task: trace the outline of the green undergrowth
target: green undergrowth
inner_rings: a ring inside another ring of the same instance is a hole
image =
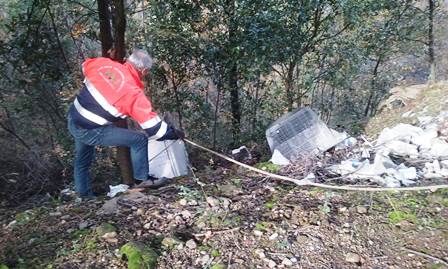
[[[407,221],[416,225],[427,226],[435,228],[445,227],[448,224],[446,219],[441,216],[440,211],[447,206],[448,198],[448,190],[440,190],[435,192],[418,192],[394,193],[385,193],[377,194],[377,200],[382,202],[376,204],[375,208],[378,210],[387,212],[387,217],[390,224],[397,224],[403,221]]]
[[[277,173],[280,170],[281,166],[274,164],[273,163],[268,161],[269,162],[261,162],[256,164],[255,167],[265,171],[273,173]]]

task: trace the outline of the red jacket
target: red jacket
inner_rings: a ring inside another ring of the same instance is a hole
[[[169,128],[152,109],[152,104],[145,95],[143,90],[144,86],[136,69],[129,63],[122,64],[114,61],[108,58],[100,57],[87,59],[82,65],[85,78],[84,81],[85,86],[78,95],[74,102],[74,107],[70,113],[75,123],[84,128],[90,129],[109,124],[121,118],[125,118],[129,116],[136,120],[152,139],[159,139],[166,135]]]

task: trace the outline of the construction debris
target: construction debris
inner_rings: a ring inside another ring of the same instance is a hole
[[[286,115],[293,120],[294,124],[282,117],[280,123],[273,124],[267,132],[268,141],[273,151],[272,162],[279,165],[287,165],[284,171],[290,174],[300,167],[300,176],[318,182],[332,181],[336,179],[352,183],[375,184],[388,187],[410,186],[420,184],[422,180],[435,179],[440,179],[448,177],[448,136],[443,132],[444,124],[448,118],[448,111],[442,111],[437,117],[422,116],[418,118],[419,126],[401,123],[391,128],[385,128],[379,135],[376,141],[370,142],[363,137],[356,138],[350,137],[343,133],[339,133],[326,127],[310,109]],[[321,138],[316,138],[326,136],[325,147],[322,147]],[[319,159],[308,164],[306,159]],[[303,130],[295,135],[294,132],[298,130]],[[327,152],[318,151],[325,148]],[[324,132],[319,136],[317,132]],[[302,153],[302,157],[297,157]]]

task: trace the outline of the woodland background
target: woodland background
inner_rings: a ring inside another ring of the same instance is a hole
[[[0,185],[1,204],[17,204],[30,195],[58,191],[71,183],[73,142],[66,129],[66,112],[82,83],[81,64],[86,58],[105,55],[113,45],[121,59],[133,48],[145,48],[158,60],[147,82],[147,92],[158,112],[171,111],[176,114],[179,126],[195,141],[224,152],[244,144],[256,149],[266,158],[269,152],[265,140],[265,131],[271,122],[286,112],[309,105],[331,126],[356,134],[361,132],[368,119],[377,113],[378,105],[391,87],[448,79],[448,60],[447,1],[435,0],[416,1],[406,0],[339,0],[298,1],[282,0],[246,1],[224,0],[185,1],[61,0],[0,0]],[[99,149],[94,173],[104,181],[116,181],[119,177],[114,149]]]

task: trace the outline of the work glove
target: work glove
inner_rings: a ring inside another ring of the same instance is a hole
[[[185,138],[185,132],[179,129],[174,128],[174,131],[178,139],[184,140]]]
[[[158,141],[172,140],[183,139],[181,140],[185,139],[185,133],[181,130],[174,128],[172,125],[168,124],[168,126],[166,134],[157,140]]]

